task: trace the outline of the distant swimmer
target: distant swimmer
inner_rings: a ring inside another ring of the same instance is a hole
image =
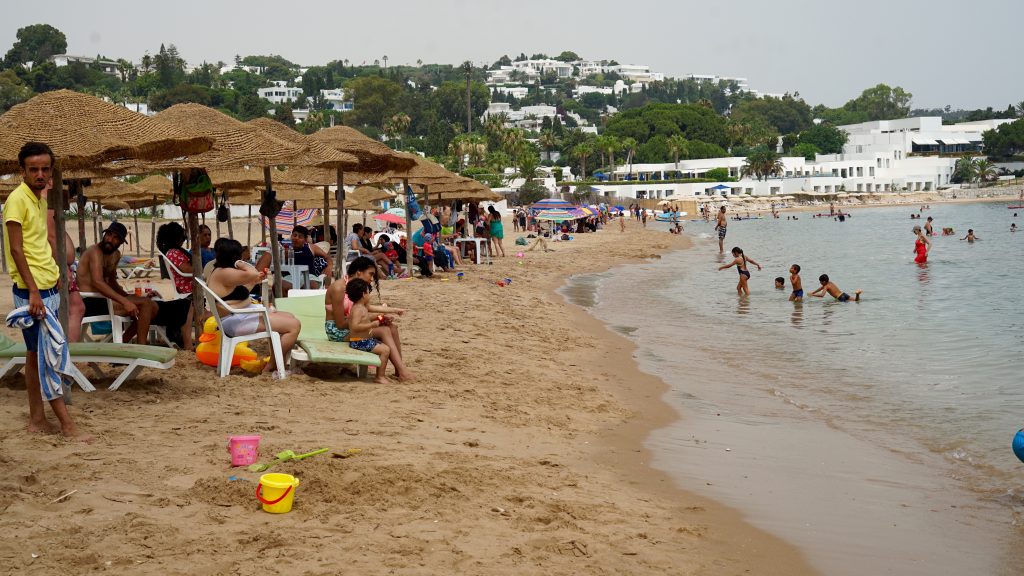
[[[731,252],[734,257],[733,261],[718,268],[720,271],[733,266],[737,267],[739,275],[739,281],[737,285],[737,291],[739,295],[749,295],[748,279],[750,278],[750,273],[747,266],[748,262],[755,265],[760,272],[762,266],[751,258],[745,256],[742,249],[738,247],[734,247]]]
[[[973,229],[969,229],[966,236],[960,239],[963,240],[967,240],[969,244],[970,243],[974,243],[976,239],[977,240],[981,239],[977,237],[974,234]]]
[[[792,292],[789,298],[789,301],[802,301],[804,294],[802,286],[802,280],[799,274],[801,269],[801,268],[798,264],[794,264],[789,268],[790,276],[790,282],[792,286]]]
[[[917,237],[916,239],[914,248],[915,256],[914,262],[918,264],[923,264],[927,262],[927,258],[931,248],[931,241],[922,231],[921,226],[914,226],[913,231]]]
[[[1016,232],[1017,231],[1017,227],[1015,223],[1011,223],[1010,231],[1012,232]]]
[[[785,288],[785,280],[784,278],[780,276],[775,278],[775,289],[780,290],[784,290]]]
[[[720,253],[724,252],[723,242],[727,232],[726,206],[722,206],[719,211],[716,217],[716,224],[715,229],[718,234]]]
[[[932,223],[934,219],[930,216],[929,216],[924,227],[925,232],[929,236],[934,236],[934,231]]]
[[[839,289],[835,283],[831,282],[827,274],[823,274],[819,278],[821,287],[808,295],[823,298],[826,292],[840,302],[848,302],[851,298],[848,294]],[[859,302],[860,296],[863,290],[856,290],[853,300]]]

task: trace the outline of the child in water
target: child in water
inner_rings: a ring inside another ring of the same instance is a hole
[[[970,243],[974,243],[976,241],[974,240],[978,240],[981,238],[977,238],[974,234],[973,229],[969,229],[967,235],[963,238],[960,240],[967,240],[969,244]]]
[[[789,269],[790,275],[790,282],[793,288],[792,292],[789,298],[789,301],[802,301],[804,294],[802,287],[802,280],[799,274],[801,269],[801,268],[798,264],[794,264]]]
[[[784,290],[785,288],[785,282],[784,278],[780,276],[775,278],[775,288],[778,290]]]
[[[737,291],[739,295],[749,295],[748,280],[750,277],[750,273],[747,267],[748,262],[754,264],[760,272],[762,266],[752,259],[745,256],[741,248],[735,247],[730,250],[735,259],[732,262],[719,267],[719,271],[733,266],[737,267],[739,275],[739,281],[737,287]]]
[[[848,302],[851,298],[848,294],[840,290],[837,285],[831,282],[827,274],[822,274],[819,278],[819,282],[821,283],[821,287],[810,294],[810,296],[815,296],[820,298],[824,297],[826,292],[840,302]],[[862,290],[856,290],[853,300],[859,302],[859,300]]]

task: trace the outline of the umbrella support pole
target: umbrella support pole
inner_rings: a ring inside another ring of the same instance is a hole
[[[153,197],[153,203],[151,215],[151,233],[150,252],[149,257],[152,258],[155,256],[155,246],[156,226],[157,202],[157,198],[155,194]]]
[[[231,209],[230,205],[226,204],[228,211],[227,227],[229,239],[234,239],[233,234],[233,224],[230,211]],[[219,237],[219,230],[218,235]]]
[[[346,195],[343,183],[343,169],[339,167],[336,171],[337,191],[336,189],[337,212],[337,231],[339,244],[335,256],[335,265],[333,271],[333,276],[334,280],[339,280],[344,273],[344,265],[347,260],[348,245],[343,240],[346,235],[346,223],[345,203]]]
[[[134,224],[135,238],[135,242],[136,256],[141,256],[141,241],[138,218],[138,207],[132,211],[133,220]]]
[[[252,206],[250,203],[248,206],[248,217],[246,221],[248,246],[252,247],[252,232],[251,228],[252,220]]]
[[[271,251],[273,267],[273,293],[275,298],[282,297],[282,278],[280,254],[280,244],[278,240],[276,225],[276,217],[268,218]],[[269,166],[264,168],[264,200],[272,191],[272,178]]]
[[[321,220],[323,228],[322,233],[321,241],[327,241],[330,245],[330,232],[329,232],[331,225],[329,218],[330,218],[329,205],[329,186],[324,186],[323,191],[323,211]],[[336,253],[337,251],[337,247],[335,247]]]
[[[76,188],[78,193],[76,200],[77,206],[78,235],[79,245],[78,247],[81,252],[84,252],[86,245],[86,231],[85,214],[87,206],[87,200],[80,186]]]
[[[221,228],[219,218],[218,220],[215,216],[214,221],[215,219],[215,228],[216,234],[215,239],[219,239],[221,236]]]
[[[402,178],[402,187],[403,201],[405,205],[406,235],[407,241],[406,245],[407,259],[407,264],[410,268],[410,277],[411,275],[411,267],[413,263],[413,259],[412,255],[415,251],[415,247],[412,240],[411,207],[409,199],[413,193],[409,186],[408,178]]]
[[[93,200],[93,213],[92,217],[93,225],[94,240],[94,244],[99,244],[100,217],[101,217],[99,203]]]
[[[59,276],[58,283],[59,287],[60,301],[58,312],[58,320],[65,334],[67,334],[69,325],[69,299],[68,280],[69,268],[67,264],[66,243],[66,229],[63,184],[59,165],[53,167],[53,192],[51,205],[54,212],[55,242],[56,253],[54,258],[58,264]],[[79,181],[73,181],[72,187],[80,186]]]

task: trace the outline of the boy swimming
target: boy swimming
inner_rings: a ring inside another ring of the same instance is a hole
[[[960,240],[967,240],[969,244],[970,243],[974,243],[976,239],[977,240],[981,240],[978,238],[974,235],[973,229],[969,229],[966,236]]]
[[[801,269],[801,268],[798,264],[794,264],[789,268],[790,276],[790,282],[793,288],[792,292],[789,298],[789,301],[802,301],[804,294],[802,286],[802,280],[799,274]]]
[[[819,278],[819,282],[821,283],[821,287],[810,294],[810,296],[815,296],[820,298],[824,297],[826,292],[840,302],[848,302],[851,298],[848,294],[840,290],[837,285],[831,282],[827,274],[822,274]],[[853,299],[855,301],[859,301],[862,290],[856,290]]]

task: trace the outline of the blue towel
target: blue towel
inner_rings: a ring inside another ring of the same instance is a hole
[[[6,322],[9,327],[22,330],[31,326],[39,321],[44,322],[40,328],[38,346],[39,359],[38,366],[40,385],[43,398],[49,402],[63,396],[62,381],[61,374],[68,374],[71,366],[66,338],[57,319],[51,310],[45,308],[45,318],[41,320],[35,318],[29,314],[28,306],[22,306],[11,311],[6,318]]]

